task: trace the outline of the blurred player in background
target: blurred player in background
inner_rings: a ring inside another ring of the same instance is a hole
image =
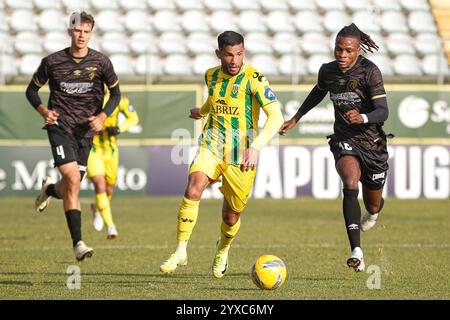
[[[259,151],[276,133],[283,123],[283,119],[276,96],[272,91],[266,78],[254,68],[244,64],[245,49],[243,36],[233,31],[227,31],[219,35],[217,55],[222,65],[206,70],[205,81],[209,91],[209,97],[202,107],[191,109],[190,118],[201,119],[208,116],[208,120],[204,127],[199,149],[190,167],[187,187],[178,212],[177,247],[174,253],[160,266],[160,270],[165,273],[174,272],[178,265],[187,265],[187,244],[197,220],[200,200],[203,192],[208,185],[223,179],[221,190],[224,196],[222,215],[221,233],[212,267],[213,275],[217,278],[222,278],[228,267],[228,251],[240,227],[240,216],[245,207],[255,177]],[[261,108],[268,115],[267,120],[261,132],[256,135],[259,116]]]
[[[341,29],[336,38],[334,53],[335,61],[323,64],[318,73],[318,82],[307,97],[294,117],[284,123],[280,130],[280,134],[284,135],[286,131],[294,127],[305,114],[321,102],[328,92],[333,103],[335,112],[334,134],[330,136],[329,144],[336,162],[336,169],[343,182],[343,212],[352,253],[346,264],[356,271],[363,271],[365,267],[360,242],[360,229],[366,231],[374,226],[384,203],[382,194],[388,168],[388,157],[386,137],[382,127],[389,114],[386,96],[381,72],[374,63],[360,55],[361,49],[371,52],[378,47],[368,35],[360,31],[354,23]],[[367,211],[361,219],[361,209],[358,201],[359,181],[362,183],[364,203]]]
[[[93,222],[94,228],[98,231],[102,230],[104,222],[107,227],[107,239],[115,239],[118,234],[117,230],[112,218],[110,202],[116,181],[119,159],[119,151],[116,140],[118,135],[125,132],[131,127],[138,124],[139,120],[138,115],[133,106],[126,97],[122,96],[119,105],[110,116],[106,119],[102,130],[98,135],[94,136],[93,144],[88,161],[88,178],[93,182],[95,189],[95,204],[91,204],[91,208],[93,212],[94,218]],[[126,120],[119,124],[119,114],[123,114]],[[109,91],[106,92],[104,103],[105,105],[109,98]]]
[[[51,183],[47,176],[43,181],[41,191],[35,202],[35,208],[37,212],[42,212],[49,204],[51,196],[62,200],[76,258],[80,261],[92,256],[93,250],[82,241],[81,222],[81,209],[78,196],[80,188],[80,183],[84,176],[94,134],[102,129],[104,121],[114,110],[119,103],[121,96],[118,78],[108,57],[97,51],[88,48],[94,25],[94,17],[84,12],[75,12],[70,16],[68,33],[71,37],[71,46],[48,56],[43,59],[27,88],[26,95],[28,100],[44,119],[47,132],[55,164],[63,177],[56,183]],[[50,94],[48,104],[48,108],[41,102],[38,91],[49,80]],[[104,91],[105,84],[112,93],[103,109]]]

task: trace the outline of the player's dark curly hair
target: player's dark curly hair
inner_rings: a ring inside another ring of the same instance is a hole
[[[339,37],[355,37],[359,39],[361,48],[366,54],[369,50],[369,52],[373,52],[373,48],[374,49],[378,51],[379,47],[371,38],[369,35],[363,32],[353,23],[351,25],[347,26],[346,26],[339,31],[336,37],[336,41]]]
[[[225,45],[226,46],[232,46],[242,44],[240,43],[244,44],[244,39],[242,35],[236,32],[232,31],[225,31],[218,36],[218,45],[219,49],[223,49]]]

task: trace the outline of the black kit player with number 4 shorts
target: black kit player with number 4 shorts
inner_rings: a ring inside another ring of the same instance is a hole
[[[334,128],[334,134],[328,136],[330,149],[334,156],[337,171],[343,183],[343,210],[346,227],[352,253],[346,264],[356,271],[364,271],[363,253],[360,244],[360,229],[366,231],[373,227],[384,202],[382,195],[388,168],[388,157],[386,135],[382,128],[384,122],[388,117],[388,109],[385,90],[381,73],[377,66],[368,59],[360,55],[360,50],[371,51],[379,48],[368,35],[358,29],[356,25],[352,24],[345,27],[338,33],[334,50],[335,60],[322,65],[318,74],[318,81],[294,117],[284,123],[280,130],[280,134],[284,134],[296,125],[300,118],[322,101],[328,92],[333,103],[335,119]],[[361,218],[361,209],[358,202],[359,180],[363,187],[363,199],[367,211]]]
[[[70,15],[68,32],[71,38],[71,46],[43,58],[27,88],[26,95],[29,102],[43,116],[55,164],[63,177],[56,183],[51,183],[49,176],[43,179],[41,191],[35,202],[36,212],[42,212],[47,207],[52,197],[63,200],[63,205],[72,241],[75,257],[79,261],[92,256],[93,250],[82,241],[81,226],[81,208],[78,197],[81,182],[86,172],[87,163],[94,135],[102,130],[104,120],[112,113],[119,103],[121,96],[117,77],[112,64],[108,57],[88,47],[95,22],[93,17],[85,12],[75,12]],[[49,81],[50,93],[47,107],[42,103],[37,91]],[[109,88],[110,98],[103,109],[103,102],[105,91],[105,85]]]
[[[104,92],[104,82],[110,90],[118,85],[118,79],[109,58],[97,51],[89,49],[87,56],[79,60],[70,55],[69,47],[48,56],[42,60],[41,64],[32,79],[33,83],[40,88],[49,80],[49,84],[51,93],[48,102],[48,108],[59,112],[59,117],[55,124],[46,126],[55,164],[56,167],[72,161],[77,161],[83,179],[86,169],[87,161],[92,144],[92,139],[95,133],[89,125],[88,118],[103,111],[110,115],[117,105],[112,105],[109,110],[102,110]]]

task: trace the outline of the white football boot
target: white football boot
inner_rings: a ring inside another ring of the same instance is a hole
[[[100,213],[97,209],[96,205],[93,203],[90,204],[91,211],[93,215],[93,224],[94,228],[96,231],[100,231],[103,229],[104,223],[103,219]]]
[[[94,252],[93,248],[87,247],[85,244],[81,239],[75,246],[74,249],[75,256],[78,261],[82,261],[86,258],[91,258]]]
[[[362,215],[360,223],[361,229],[364,232],[369,230],[375,226],[377,218],[378,218],[378,213],[376,214],[371,214],[367,212]]]
[[[112,240],[117,238],[118,234],[117,230],[115,226],[109,226],[108,229],[107,236],[107,240]]]
[[[365,264],[364,262],[362,249],[359,247],[355,247],[353,251],[352,252],[351,256],[347,261],[347,265],[349,268],[353,268],[356,272],[363,272],[365,269]]]
[[[40,192],[35,201],[35,208],[36,212],[40,213],[44,211],[49,204],[51,199],[51,196],[46,195],[46,189],[49,185],[53,183],[50,179],[50,177],[46,176],[42,181],[42,185],[40,191]]]

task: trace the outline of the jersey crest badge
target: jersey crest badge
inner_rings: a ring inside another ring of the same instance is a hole
[[[239,86],[241,85],[237,84],[233,84],[232,87],[231,93],[232,95],[236,95],[237,94],[239,90]]]
[[[87,67],[86,69],[88,72],[88,76],[89,80],[91,80],[95,77],[97,68],[95,67]]]
[[[356,89],[358,82],[356,79],[352,79],[348,81],[347,86],[347,90],[350,91],[354,91]]]

